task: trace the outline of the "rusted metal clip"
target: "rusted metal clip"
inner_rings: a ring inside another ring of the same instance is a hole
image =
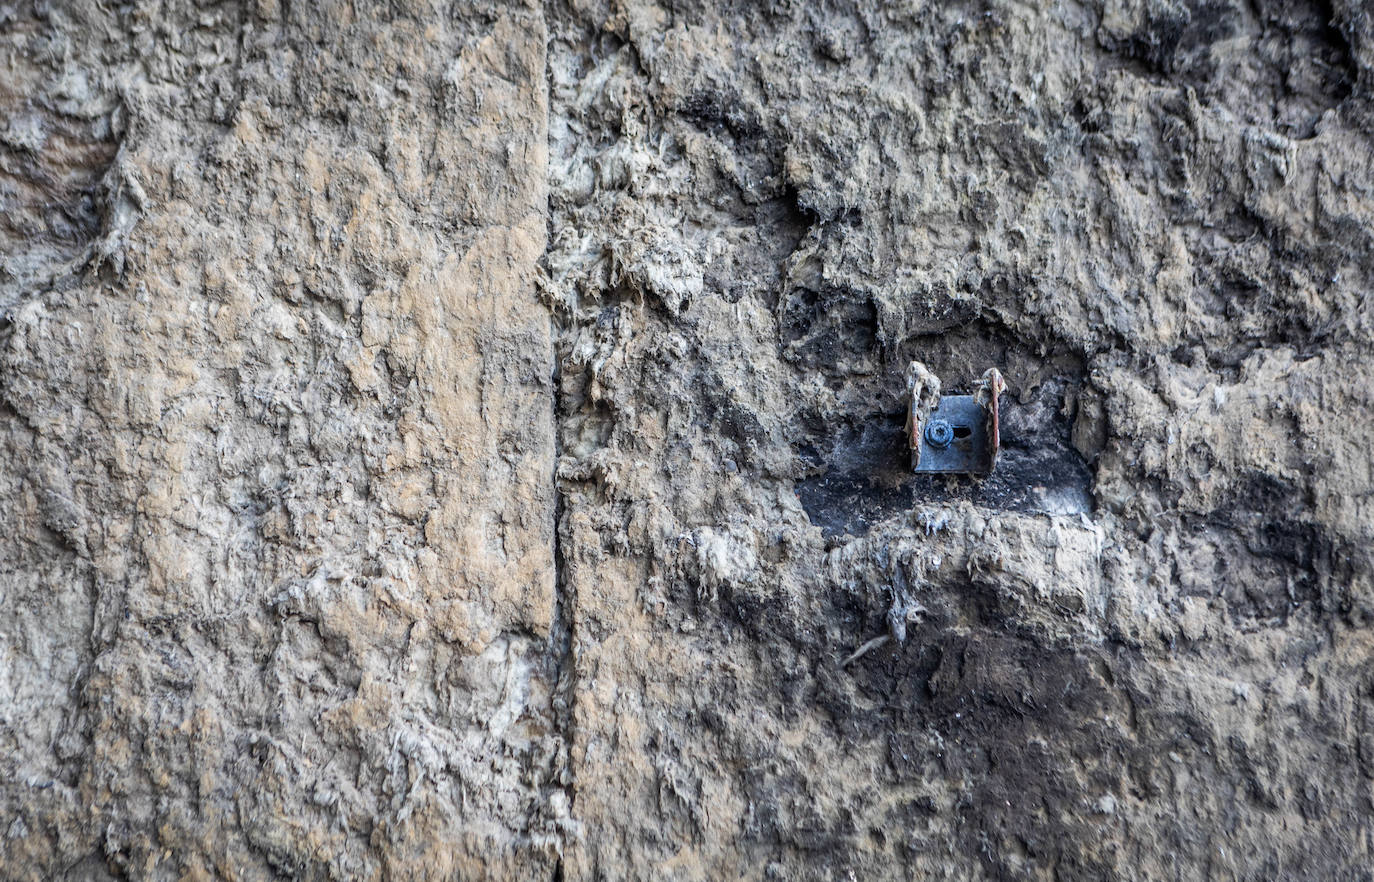
[[[911,452],[913,471],[919,473],[988,475],[994,470],[999,448],[999,396],[1006,386],[997,368],[988,368],[971,395],[940,395],[940,379],[919,362],[911,362],[907,372],[909,403],[906,428]]]

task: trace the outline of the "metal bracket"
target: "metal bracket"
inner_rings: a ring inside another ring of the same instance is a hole
[[[932,474],[990,474],[995,467],[999,446],[999,394],[1005,386],[1000,373],[994,368],[985,373],[974,395],[938,395],[938,382],[922,366],[920,374],[934,382],[935,406],[922,418],[919,399],[933,397],[928,384],[924,390],[912,389],[910,395],[908,426],[913,472]]]

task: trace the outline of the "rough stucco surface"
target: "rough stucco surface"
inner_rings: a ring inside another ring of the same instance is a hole
[[[0,708],[0,877],[19,879],[1369,879],[1374,865],[1374,399],[1374,17],[1356,0],[867,3],[302,4],[0,3]],[[988,480],[910,476],[903,444],[905,370],[919,359],[956,392],[996,365],[1007,379],[999,471]]]

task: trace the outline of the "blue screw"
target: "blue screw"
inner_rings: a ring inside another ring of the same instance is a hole
[[[950,444],[954,436],[953,428],[945,419],[935,418],[928,422],[924,433],[927,442],[933,447],[944,448]]]

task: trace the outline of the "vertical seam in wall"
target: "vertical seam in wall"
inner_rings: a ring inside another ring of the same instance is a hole
[[[553,615],[550,630],[550,650],[554,667],[551,702],[555,735],[558,741],[553,785],[563,790],[567,800],[567,812],[572,813],[576,796],[575,779],[572,758],[576,672],[573,642],[575,599],[571,591],[563,532],[565,517],[565,496],[558,477],[558,468],[562,455],[561,329],[556,307],[549,303],[551,365],[550,370],[553,446],[553,460],[550,471],[554,501],[552,542],[554,577]],[[544,170],[546,190],[544,203],[546,226],[545,257],[553,244],[551,192],[548,179],[552,157],[551,126],[553,89],[552,52],[553,33],[545,17],[545,114],[546,166]],[[563,857],[567,841],[560,841],[559,854],[553,873],[554,882],[562,882],[565,875]],[[540,274],[545,271],[541,258]]]

